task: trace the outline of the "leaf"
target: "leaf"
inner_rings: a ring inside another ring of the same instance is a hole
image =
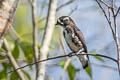
[[[67,69],[70,80],[74,80],[76,72],[78,71],[73,65],[71,62],[70,64],[69,64]],[[65,64],[65,61],[62,61],[59,63],[62,67],[63,68]]]
[[[13,67],[11,63],[2,63],[3,68],[6,70],[9,68],[10,69]]]
[[[29,74],[27,72],[23,71],[24,75],[25,74],[28,79],[29,80],[31,80],[31,78]]]
[[[0,52],[1,56],[0,54],[0,59],[5,59],[5,56],[3,55],[7,55],[5,53],[7,52],[2,48],[0,48]]]
[[[71,64],[73,63],[70,63],[67,70],[68,72],[68,73],[70,80],[74,80],[76,72],[77,72],[77,69]]]
[[[92,70],[90,63],[86,69],[85,69],[90,78],[92,79],[92,72],[91,68]]]
[[[93,57],[102,62],[104,62],[104,60],[99,56],[93,56]],[[95,52],[91,51],[88,53],[95,54],[97,54]]]
[[[93,57],[102,62],[104,62],[104,60],[99,56],[95,56]]]
[[[0,71],[0,80],[7,80],[7,77],[6,70],[4,69]]]
[[[41,46],[41,44],[40,43],[37,44],[38,48],[39,50]]]
[[[20,54],[20,52],[19,48],[17,44],[15,44],[15,46],[12,52],[13,57],[16,59],[18,59]]]
[[[17,73],[16,72],[12,72],[10,76],[10,80],[19,80],[19,77]]]
[[[63,68],[65,64],[65,61],[60,61],[59,65]]]
[[[26,60],[31,63],[33,60],[33,55],[34,57],[33,52],[32,44],[29,42],[20,42],[20,44],[19,42],[20,46],[24,53]]]
[[[5,56],[0,56],[0,60],[3,59],[5,59]]]
[[[0,48],[0,52],[1,52],[5,53],[6,51],[2,48]]]

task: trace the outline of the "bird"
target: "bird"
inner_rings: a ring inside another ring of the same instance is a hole
[[[72,19],[71,17],[67,16],[62,16],[58,18],[56,24],[57,25],[61,26],[63,29],[63,34],[66,42],[69,47],[73,53],[83,54],[87,54],[88,52],[87,53],[87,48],[85,40],[83,35],[79,28],[77,27],[75,23]],[[82,65],[82,66],[84,69],[88,67],[89,58],[88,55],[77,55],[77,56],[79,59]]]

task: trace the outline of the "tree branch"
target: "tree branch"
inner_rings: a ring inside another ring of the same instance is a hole
[[[63,8],[64,7],[74,2],[74,1],[78,1],[76,0],[71,0],[63,4],[58,7],[57,6],[56,12]],[[39,23],[47,18],[46,16],[44,17],[37,22]]]
[[[57,59],[61,58],[68,57],[76,56],[76,54],[74,54],[72,52],[67,55],[65,55],[54,57],[41,60],[40,60],[37,62],[31,63],[24,66],[18,68],[12,71],[8,72],[9,73],[13,72],[20,69],[24,68],[28,66],[33,65],[37,63],[40,63],[45,61]],[[77,54],[78,55],[86,55],[97,56],[109,59],[117,63],[118,61],[115,59],[111,57],[105,55],[97,54],[92,54],[88,53],[90,54]]]
[[[4,41],[5,48],[7,52],[8,53],[6,53],[8,57],[14,68],[15,69],[18,69],[19,67],[17,63],[11,53],[7,42],[5,38]],[[25,80],[25,78],[23,73],[20,68],[19,70],[17,70],[17,72],[19,76],[21,79],[21,80]]]
[[[68,5],[74,2],[74,1],[78,1],[76,0],[69,0],[69,1],[59,6],[56,10],[56,11],[60,11],[59,10],[67,5]]]
[[[50,0],[49,5],[48,13],[47,18],[45,30],[43,38],[42,45],[40,49],[40,55],[39,60],[42,60],[47,58],[47,56],[49,48],[50,43],[52,36],[53,31],[54,29],[55,21],[55,17],[57,4],[57,0]],[[38,72],[38,79],[36,80],[44,80],[45,74],[45,70],[46,62],[41,62],[43,63],[39,63],[40,68]]]
[[[0,37],[0,48],[3,42],[4,37],[8,32],[8,31],[12,24],[13,17],[19,2],[19,0],[0,0],[0,34],[1,32]]]
[[[37,25],[38,25],[36,13],[36,5],[37,1],[35,0],[33,0],[31,7],[32,5],[32,18],[33,32],[33,48],[35,61],[36,63],[38,60],[39,53],[37,52],[39,52],[38,49],[37,45],[38,43],[38,30]],[[38,76],[39,66],[40,65],[36,64],[36,80]]]
[[[102,7],[98,0],[96,0],[96,1],[103,13],[109,25],[112,32],[114,38],[114,31],[112,27],[111,21],[109,21],[109,18],[107,16],[105,11]]]
[[[108,7],[107,5],[107,7],[111,9],[112,13],[113,21],[113,25],[114,25],[112,28],[112,25],[110,19],[109,20],[104,10],[98,0],[95,1],[98,3],[98,4],[104,15],[107,20],[107,22],[108,22],[113,35],[113,39],[114,38],[117,49],[118,59],[118,64],[119,76],[120,74],[120,45],[118,35],[118,30],[117,26],[118,28],[117,23],[117,19],[116,18],[119,12],[120,8],[120,6],[118,9],[116,13],[115,14],[114,4],[114,0],[112,0],[112,7]],[[114,30],[113,32],[113,28],[114,27],[115,32]],[[100,0],[100,1],[101,1],[102,0]]]

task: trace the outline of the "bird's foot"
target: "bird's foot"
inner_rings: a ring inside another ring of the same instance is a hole
[[[74,52],[71,52],[71,54],[70,52],[68,56],[71,57],[73,56]]]

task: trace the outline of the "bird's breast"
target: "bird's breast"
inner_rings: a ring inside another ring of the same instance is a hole
[[[81,41],[79,40],[77,36],[73,33],[68,33],[65,29],[64,31],[64,36],[66,41],[68,45],[72,51],[77,52],[81,49],[83,48]]]

